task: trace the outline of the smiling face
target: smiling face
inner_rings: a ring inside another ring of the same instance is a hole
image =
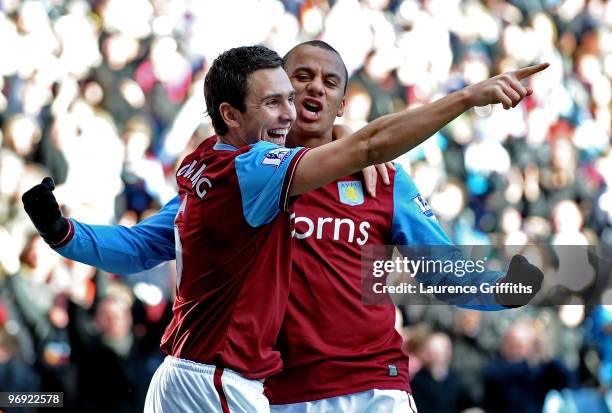
[[[344,66],[339,55],[333,51],[309,45],[299,46],[291,51],[285,62],[285,69],[296,92],[296,104],[297,118],[291,134],[297,138],[295,143],[299,145],[299,137],[326,136],[331,137],[331,128],[337,116],[342,116],[345,104],[344,95],[345,84],[347,80]]]
[[[295,92],[286,74],[281,67],[272,69],[261,69],[248,76],[247,91],[244,103],[245,110],[241,111],[230,106],[222,109],[225,121],[229,128],[232,135],[237,136],[242,143],[251,144],[263,140],[284,146],[286,137],[296,117],[294,102]]]

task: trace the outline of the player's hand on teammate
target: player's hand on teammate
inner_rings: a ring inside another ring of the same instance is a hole
[[[535,266],[529,263],[527,259],[521,255],[515,255],[511,261],[506,276],[497,281],[497,285],[506,284],[519,286],[530,287],[531,293],[519,292],[496,293],[496,301],[501,305],[510,308],[516,308],[528,304],[539,291],[541,287],[543,279],[543,274],[541,270]]]
[[[36,185],[23,194],[22,201],[25,209],[31,220],[43,239],[51,244],[57,243],[65,237],[69,230],[69,225],[67,221],[63,216],[55,197],[52,191],[56,188],[52,178],[46,176],[40,184]]]
[[[512,71],[506,72],[473,85],[467,87],[466,90],[469,94],[468,98],[471,106],[485,106],[491,104],[501,103],[505,109],[513,108],[525,97],[530,95],[534,92],[531,87],[522,85],[521,81],[547,68],[550,65],[547,63],[540,64],[531,66]]]
[[[369,166],[361,170],[364,177],[364,181],[368,194],[375,199],[376,195],[376,189],[379,175],[384,185],[390,185],[390,180],[388,171],[387,167],[388,168],[394,171],[397,170],[392,162],[386,162],[386,163]]]

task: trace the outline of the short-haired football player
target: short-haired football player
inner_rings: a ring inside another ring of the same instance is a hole
[[[347,75],[339,55],[324,43],[310,42],[293,49],[284,60],[292,84],[288,86],[276,68],[261,69],[246,76],[244,95],[233,96],[229,89],[214,90],[207,76],[207,92],[223,98],[217,102],[207,94],[207,103],[219,140],[207,140],[183,162],[177,174],[180,198],[165,206],[159,214],[131,229],[88,226],[60,218],[69,227],[54,247],[65,256],[105,268],[118,272],[133,272],[173,258],[176,244],[179,274],[175,317],[161,345],[171,355],[155,375],[147,406],[170,409],[186,405],[185,396],[161,395],[163,386],[211,395],[205,401],[229,410],[264,411],[268,408],[257,381],[279,371],[281,363],[270,339],[279,329],[289,287],[289,217],[288,198],[323,185],[320,189],[305,194],[295,202],[295,233],[299,247],[293,253],[294,279],[278,345],[283,354],[286,370],[266,380],[267,394],[277,411],[305,411],[328,406],[332,411],[359,411],[391,398],[394,411],[416,410],[409,394],[406,357],[400,352],[401,340],[393,329],[394,315],[393,307],[364,307],[360,302],[358,266],[361,246],[370,243],[450,243],[433,218],[413,201],[419,194],[409,177],[401,169],[393,175],[393,185],[374,199],[364,197],[359,177],[333,178],[356,171],[370,163],[389,160],[427,137],[471,105],[501,101],[506,106],[512,106],[529,93],[517,80],[543,69],[542,65],[491,79],[465,91],[467,96],[449,95],[444,103],[428,105],[425,111],[409,111],[380,119],[355,134],[331,143],[331,127],[336,116],[342,115]],[[297,95],[298,121],[288,137],[289,144],[317,147],[309,152],[299,147],[289,150],[265,142],[283,143],[296,114],[292,113],[293,87]],[[123,243],[122,253],[111,253],[114,242]],[[224,60],[230,73],[239,62]],[[200,382],[184,371],[203,373]],[[179,235],[175,239],[171,229],[175,217]],[[52,240],[39,222],[37,227],[51,244]],[[29,210],[35,224],[37,211]],[[97,252],[86,258],[86,250]],[[194,401],[203,402],[194,394]]]

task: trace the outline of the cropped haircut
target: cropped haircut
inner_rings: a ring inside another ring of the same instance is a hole
[[[219,108],[224,101],[242,112],[246,110],[245,101],[248,90],[248,76],[259,70],[282,67],[283,61],[277,53],[263,46],[247,46],[230,49],[224,52],[214,60],[205,78],[204,89],[207,112],[211,119],[213,127],[217,135],[225,135],[229,129],[222,117]]]
[[[344,81],[343,94],[346,94],[348,83],[348,71],[344,62],[338,51],[326,42],[319,40],[311,40],[299,44],[294,47],[285,54],[283,58],[283,66],[286,70],[286,65],[291,54],[297,49],[303,46],[308,46],[315,47],[330,51],[336,54],[339,58],[341,63],[344,70]]]

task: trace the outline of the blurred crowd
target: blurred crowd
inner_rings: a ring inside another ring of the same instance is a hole
[[[40,239],[24,213],[19,196],[49,174],[57,181],[56,195],[66,215],[88,223],[133,225],[156,211],[176,194],[174,170],[181,158],[212,133],[203,98],[203,78],[212,60],[222,51],[234,46],[263,43],[282,55],[298,42],[315,38],[326,40],[341,53],[351,74],[345,115],[337,121],[356,129],[381,115],[431,102],[448,93],[501,72],[546,60],[552,66],[530,82],[535,93],[509,112],[496,105],[466,112],[421,146],[399,159],[430,203],[443,227],[457,244],[512,245],[544,268],[548,259],[527,246],[533,244],[594,246],[596,257],[610,257],[612,250],[612,154],[609,149],[612,118],[612,0],[240,0],[240,7],[228,0],[0,0],[0,391],[64,391],[64,405],[71,411],[135,411],[141,409],[150,377],[163,357],[157,345],[169,317],[173,291],[174,263],[123,279],[59,257]],[[418,407],[424,412],[457,412],[468,410],[539,412],[612,411],[612,403],[606,403],[606,391],[612,383],[612,308],[593,305],[584,295],[595,284],[607,285],[611,264],[601,258],[569,293],[572,305],[480,313],[440,306],[407,306],[398,311],[398,325],[412,359],[412,381]],[[612,304],[612,290],[603,289],[603,302]]]

